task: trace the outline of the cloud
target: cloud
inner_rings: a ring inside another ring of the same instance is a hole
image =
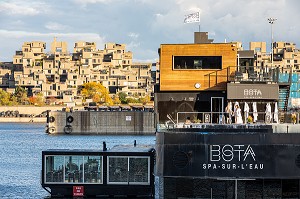
[[[64,30],[68,28],[68,26],[64,25],[54,22],[47,22],[49,23],[45,24],[45,28],[47,28],[47,29],[56,31],[59,30]]]
[[[33,1],[27,2],[29,1],[23,1],[13,0],[11,1],[4,1],[0,2],[0,12],[10,15],[18,15],[33,16],[41,14],[41,12],[42,10],[44,14],[45,13],[48,7],[46,4],[41,2]]]
[[[0,43],[2,44],[1,49],[6,49],[4,55],[2,50],[1,54],[0,61],[11,61],[16,50],[20,50],[24,42],[39,41],[46,42],[48,47],[53,40],[56,36],[58,41],[66,41],[68,45],[68,50],[73,53],[73,47],[76,41],[85,41],[96,42],[98,48],[102,49],[105,43],[105,38],[100,36],[99,34],[93,33],[57,33],[55,32],[49,33],[31,32],[23,31],[13,31],[0,29]]]
[[[139,35],[138,33],[131,32],[127,35],[131,38],[136,39],[140,36]]]
[[[81,8],[86,9],[87,5],[90,4],[98,4],[96,3],[107,4],[109,3],[114,0],[73,0],[73,2],[81,7]]]

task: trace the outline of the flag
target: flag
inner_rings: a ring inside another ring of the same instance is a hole
[[[200,22],[200,12],[195,12],[197,13],[193,13],[191,14],[185,15],[184,23],[189,23]]]

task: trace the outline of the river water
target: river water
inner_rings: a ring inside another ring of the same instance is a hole
[[[44,131],[45,124],[39,123],[0,123],[0,198],[7,199],[33,199],[41,199],[48,198],[49,194],[41,187],[40,183],[41,163],[42,165],[41,156],[43,150],[52,149],[102,149],[102,144],[104,140],[107,144],[107,148],[111,148],[116,145],[123,144],[133,144],[134,140],[136,140],[138,144],[155,144],[155,136],[125,136],[79,135],[47,135]]]

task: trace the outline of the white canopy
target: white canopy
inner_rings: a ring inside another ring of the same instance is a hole
[[[253,108],[253,121],[256,122],[257,120],[258,115],[257,110],[257,106],[256,102],[253,102],[253,106],[252,104]]]
[[[277,102],[275,102],[274,113],[274,121],[277,123],[279,123],[278,112],[278,107]]]
[[[249,113],[249,109],[250,111],[249,106],[247,102],[245,102],[244,107],[244,114],[245,122],[246,124],[248,119]]]
[[[272,120],[272,114],[271,107],[270,103],[267,103],[266,108],[265,115],[266,113],[266,122],[271,122]],[[269,120],[270,121],[267,120],[268,118]]]

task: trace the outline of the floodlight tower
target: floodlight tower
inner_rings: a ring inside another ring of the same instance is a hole
[[[278,19],[274,18],[268,18],[268,20],[271,25],[271,67],[273,70],[273,26],[274,22]]]

